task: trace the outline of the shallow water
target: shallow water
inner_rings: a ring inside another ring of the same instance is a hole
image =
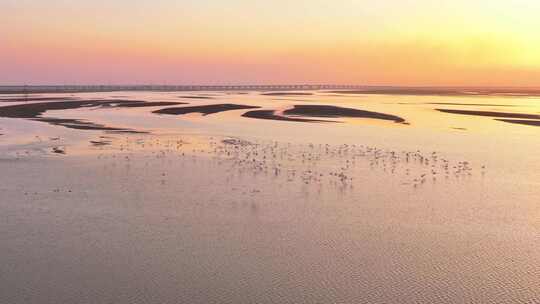
[[[330,105],[402,117],[406,124],[381,119],[327,116],[302,118],[337,122],[302,122],[241,117],[249,108],[207,114],[162,115],[153,112],[170,106],[130,108],[98,107],[46,111],[41,117],[80,120],[100,125],[145,132],[138,134],[76,129],[23,118],[0,118],[0,244],[0,303],[453,303],[540,303],[540,152],[540,127],[498,121],[496,117],[444,113],[437,109],[530,114],[540,114],[540,98],[527,97],[475,96],[432,96],[339,94],[320,91],[310,95],[213,92],[126,92],[34,95],[29,98],[70,97],[83,100],[114,99],[188,103],[174,107],[226,104],[254,106],[280,114],[296,105]],[[0,106],[43,102],[41,101],[1,102]]]

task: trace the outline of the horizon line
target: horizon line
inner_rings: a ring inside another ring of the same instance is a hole
[[[425,88],[456,89],[454,88],[465,89],[469,88],[486,89],[494,89],[498,88],[503,89],[509,89],[513,88],[518,89],[540,89],[540,85],[536,86],[521,86],[511,85],[507,86],[499,85],[407,85],[385,84],[346,84],[312,83],[273,84],[251,84],[247,83],[225,84],[157,84],[153,83],[133,84],[125,83],[127,84],[0,84],[0,88],[20,88],[29,87],[29,88],[42,87],[106,87],[110,88],[115,87],[195,87],[277,87],[342,87],[369,88],[406,88],[421,89]]]
[[[540,87],[507,87],[453,86],[391,86],[387,85],[383,86],[363,85],[340,85],[292,84],[290,85],[12,85],[8,86],[0,85],[0,94],[39,94],[62,93],[87,93],[110,92],[133,91],[171,92],[206,91],[319,91],[326,90],[332,92],[352,92],[360,94],[398,94],[421,95],[508,95],[520,96],[531,95],[540,96]]]

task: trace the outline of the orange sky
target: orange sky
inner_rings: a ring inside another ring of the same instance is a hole
[[[241,0],[207,1],[142,0],[135,3],[126,0],[97,3],[89,0],[71,1],[3,0],[0,5],[0,84],[124,84],[153,83],[158,84],[317,83],[402,85],[540,86],[540,41],[538,37],[540,1],[524,0],[430,1],[426,0],[346,1],[297,0],[292,4],[284,0],[258,2]]]

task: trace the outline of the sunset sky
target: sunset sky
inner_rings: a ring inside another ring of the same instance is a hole
[[[19,84],[248,84],[322,83],[387,85],[540,86],[540,0],[454,0],[450,1],[416,0],[385,0],[377,1],[345,0],[274,0],[270,1],[246,0],[175,0],[104,1],[88,0],[0,0],[0,85]]]

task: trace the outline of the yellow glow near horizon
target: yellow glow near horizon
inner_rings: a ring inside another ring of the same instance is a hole
[[[540,41],[538,37],[540,2],[531,0],[467,1],[390,0],[377,2],[345,0],[336,2],[318,0],[255,2],[239,0],[221,1],[117,1],[105,4],[97,4],[90,1],[23,1],[7,0],[0,3],[0,18],[4,24],[0,29],[0,84],[19,83],[133,83],[137,82],[200,83],[298,83],[309,82],[407,85],[465,85],[540,86]]]

